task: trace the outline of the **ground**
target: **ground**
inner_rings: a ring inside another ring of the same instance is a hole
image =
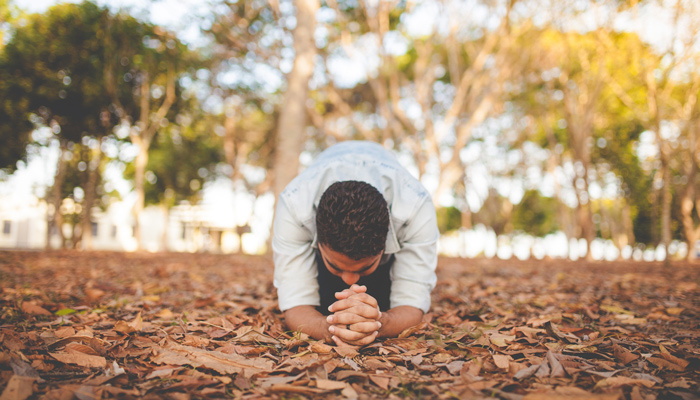
[[[624,399],[699,399],[700,385],[700,265],[617,262],[522,261],[440,259],[432,309],[422,324],[405,332],[398,338],[382,340],[358,350],[336,347],[285,330],[272,285],[273,266],[270,257],[185,254],[139,254],[96,252],[32,252],[0,251],[0,381],[1,399],[188,398],[381,398]]]

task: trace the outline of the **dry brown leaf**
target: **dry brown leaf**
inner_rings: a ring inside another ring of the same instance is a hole
[[[355,357],[360,354],[359,353],[354,347],[348,346],[335,346],[334,345],[333,350],[342,357],[347,357],[351,358]]]
[[[314,352],[312,353],[326,354],[330,353],[333,351],[333,347],[324,343],[321,341],[316,341],[309,346],[309,351]]]
[[[33,394],[33,383],[38,378],[17,375],[13,375],[10,379],[0,396],[0,400],[25,400]]]
[[[664,359],[681,367],[684,369],[689,365],[689,361],[676,357],[669,353],[668,351],[664,346],[660,346],[660,347],[662,351],[660,354]]]
[[[381,376],[373,375],[369,375],[369,377],[370,381],[379,387],[384,390],[388,390],[389,389],[390,377]]]
[[[270,386],[267,390],[274,392],[285,392],[303,394],[311,396],[315,394],[319,394],[325,391],[322,389],[312,388],[308,387],[291,385],[285,384],[280,385],[276,385]]]
[[[508,369],[510,365],[510,361],[511,357],[506,355],[497,354],[493,354],[492,356],[494,361],[494,364],[499,368],[503,370],[507,370]]]
[[[559,330],[557,326],[550,321],[547,321],[544,325],[545,329],[549,336],[565,342],[574,344],[580,342],[580,339],[576,336],[572,334],[563,332]]]
[[[623,386],[642,386],[650,388],[657,384],[654,381],[645,379],[637,379],[625,377],[610,377],[602,380],[596,383],[595,388],[605,388]]]
[[[364,366],[367,368],[371,370],[386,369],[390,369],[392,368],[392,364],[384,361],[380,359],[372,357],[369,357],[364,360]]]
[[[72,354],[79,353],[90,355],[99,356],[100,354],[91,347],[86,345],[74,342],[72,342],[65,346],[65,352]]]
[[[52,316],[53,314],[47,310],[35,304],[28,302],[24,301],[26,302],[23,302],[21,307],[22,311],[28,314],[37,315],[41,315]]]
[[[638,359],[640,356],[631,352],[616,344],[613,344],[613,350],[614,356],[620,363],[624,364],[628,364],[628,363]]]
[[[509,345],[516,337],[515,335],[505,335],[498,332],[490,331],[486,332],[491,343],[492,344],[499,347],[505,347]]]
[[[194,367],[203,367],[211,369],[223,374],[237,374],[241,373],[246,377],[250,377],[261,372],[271,372],[274,364],[271,360],[261,358],[251,359],[235,354],[227,354],[217,351],[209,351],[187,346],[180,345],[172,341],[168,341],[165,346],[156,350],[157,355],[150,360],[158,364],[183,365],[190,365]]]
[[[666,309],[666,313],[670,315],[677,316],[681,315],[681,313],[686,309],[679,307],[670,307]]]
[[[280,341],[253,328],[249,326],[243,326],[242,328],[235,331],[236,336],[230,340],[233,342],[248,344],[264,344],[281,345]]]
[[[99,289],[93,288],[88,288],[84,289],[85,294],[89,301],[94,302],[98,300],[104,296],[105,292]]]
[[[343,382],[325,379],[317,379],[316,381],[316,385],[319,389],[330,390],[337,390],[344,389],[347,385],[347,383]]]
[[[433,363],[446,363],[452,360],[454,358],[448,353],[444,352],[440,352],[433,357],[432,360]]]
[[[106,359],[100,356],[91,355],[75,352],[77,353],[49,353],[53,358],[63,363],[77,365],[88,368],[106,368],[107,364]]]
[[[64,326],[55,330],[54,333],[57,338],[65,338],[69,337],[74,336],[76,332],[74,328],[69,326]]]
[[[555,391],[551,392],[541,393],[533,393],[529,394],[522,398],[522,400],[592,400],[617,400],[624,399],[623,393],[586,394],[588,395],[564,395]]]
[[[113,329],[118,332],[129,334],[143,330],[143,322],[140,311],[135,318],[130,322],[128,322],[121,320],[116,323]]]
[[[666,369],[681,372],[685,371],[685,366],[679,365],[667,360],[663,358],[654,357],[650,357],[646,360],[662,369]]]
[[[542,333],[542,334],[546,333],[546,330],[537,328],[533,328],[525,326],[520,326],[522,327],[517,327],[513,329],[515,330],[513,331],[522,333],[525,336],[532,339],[535,339],[538,334]]]
[[[354,399],[358,398],[358,394],[356,390],[350,385],[346,385],[346,387],[342,390],[341,391],[341,395],[342,395],[346,398],[350,399]]]

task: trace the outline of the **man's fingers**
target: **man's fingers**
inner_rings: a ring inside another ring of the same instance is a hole
[[[355,314],[360,317],[369,320],[378,320],[381,314],[378,308],[367,306],[369,305],[361,304],[352,305],[348,308],[338,307],[338,310],[334,307],[333,311],[335,311],[334,315],[339,316],[342,314]],[[361,320],[348,320],[347,323],[362,322]]]
[[[327,317],[327,322],[332,325],[348,325],[351,330],[369,333],[380,329],[381,323],[373,319],[369,319],[353,313],[347,312],[341,312]]]
[[[367,343],[371,343],[376,337],[377,331],[366,332],[368,333],[357,332],[349,329],[345,326],[338,325],[334,325],[329,327],[329,331],[332,335],[337,337],[344,342],[352,344],[356,344],[360,342],[369,336],[374,338]]]
[[[359,304],[363,304],[367,305],[371,307],[378,308],[378,305],[376,299],[368,294],[363,293],[361,294],[355,294],[348,297],[344,299],[340,299],[334,303],[329,307],[329,311],[334,312],[341,311]]]
[[[327,322],[332,325],[349,325],[364,322],[371,322],[376,320],[363,317],[354,313],[346,312],[340,312],[335,314],[327,316]]]
[[[364,293],[365,293],[367,289],[366,286],[353,284],[349,289],[344,289],[343,291],[334,293],[337,300],[345,299],[355,294]]]
[[[342,347],[349,347],[357,349],[359,347],[367,345],[373,343],[378,335],[378,333],[376,332],[371,335],[369,335],[361,339],[354,341],[345,341],[334,335],[332,337],[333,341],[335,342],[337,346]]]
[[[356,332],[367,333],[367,334],[377,332],[381,327],[381,323],[377,321],[371,321],[367,322],[363,322],[351,324],[347,325],[349,329]]]

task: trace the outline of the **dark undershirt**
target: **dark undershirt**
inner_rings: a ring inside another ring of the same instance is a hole
[[[379,265],[375,271],[371,274],[366,276],[362,276],[356,284],[367,286],[366,292],[377,300],[380,310],[383,311],[389,310],[391,286],[390,272],[394,259],[393,254],[387,261]],[[336,301],[335,293],[340,292],[350,287],[340,277],[332,274],[325,265],[320,252],[316,249],[316,261],[318,273],[317,279],[319,286],[320,301],[321,305],[316,309],[324,315],[329,315],[328,307]]]

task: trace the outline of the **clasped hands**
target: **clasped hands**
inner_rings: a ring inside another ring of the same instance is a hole
[[[354,284],[351,287],[335,294],[337,301],[329,306],[329,311],[333,313],[327,317],[327,321],[330,325],[329,330],[333,340],[338,346],[345,346],[349,345],[362,346],[372,343],[377,337],[382,324],[379,322],[381,315],[376,299],[365,292],[367,287]]]

